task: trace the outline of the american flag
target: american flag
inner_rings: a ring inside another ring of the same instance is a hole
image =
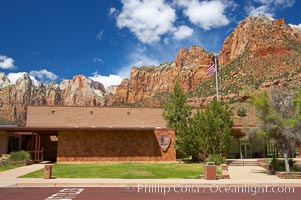
[[[208,68],[207,70],[208,74],[212,76],[215,75],[216,70],[215,65],[214,63],[213,65]]]

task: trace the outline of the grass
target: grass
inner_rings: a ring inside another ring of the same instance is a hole
[[[109,178],[132,179],[170,179],[174,178],[193,179],[199,178],[199,174],[203,174],[203,164],[198,163],[184,164],[175,163],[169,164],[140,163],[114,163],[112,164],[54,164],[52,169],[52,173],[54,178]],[[22,176],[21,178],[43,178],[43,170],[41,170]],[[218,168],[218,174],[222,174],[220,168]]]
[[[3,171],[4,171],[16,168],[23,166],[24,165],[19,164],[16,164],[12,165],[1,165],[0,168],[0,172]]]

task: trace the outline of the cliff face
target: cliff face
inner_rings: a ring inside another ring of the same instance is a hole
[[[74,76],[72,80],[65,80],[59,85],[55,83],[51,83],[47,85],[40,83],[35,86],[33,82],[27,74],[24,74],[14,85],[9,82],[7,82],[0,87],[0,118],[12,121],[25,121],[27,109],[27,105],[64,105],[87,106],[104,106],[104,96],[105,90],[102,84],[87,78],[81,75]],[[8,80],[3,73],[0,77],[1,80]]]
[[[301,72],[301,32],[286,24],[284,19],[273,20],[261,15],[254,17],[248,18],[240,23],[229,36],[225,39],[219,55],[219,88],[221,95],[226,95],[237,94],[244,90],[257,90],[263,82],[267,82],[295,75]],[[117,93],[118,99],[127,99],[127,103],[142,101],[144,106],[158,106],[158,101],[154,97],[161,93],[170,92],[176,79],[178,79],[181,86],[194,99],[199,97],[201,99],[215,94],[215,81],[207,75],[207,67],[214,62],[212,60],[213,54],[207,52],[203,49],[199,47],[193,47],[189,50],[185,49],[181,49],[173,63],[165,63],[158,67],[148,67],[132,68],[128,89],[128,97],[125,96],[126,93]],[[112,100],[112,104],[117,104],[121,102]]]
[[[107,101],[114,105],[124,103],[131,103],[141,101],[161,93],[172,91],[174,83],[177,79],[186,93],[195,87],[201,82],[208,77],[207,70],[209,65],[213,64],[213,54],[207,52],[201,47],[194,46],[189,49],[180,49],[174,62],[161,64],[159,67],[152,66],[144,67],[133,67],[131,71],[130,78],[123,81],[117,89],[115,95],[112,95]]]
[[[277,57],[282,57],[290,55],[290,49],[287,45],[287,41],[294,41],[299,42],[301,41],[299,32],[295,30],[290,26],[286,24],[284,19],[271,20],[265,16],[259,15],[253,18],[248,18],[240,23],[229,36],[225,39],[224,43],[220,52],[220,65],[225,66],[240,56],[247,51],[251,52],[254,56],[259,57],[263,57],[267,55],[273,55]]]
[[[5,87],[11,85],[10,81],[6,76],[5,74],[0,72],[0,88]]]
[[[129,79],[124,79],[120,85],[109,87],[106,92],[102,84],[80,75],[74,76],[72,80],[63,80],[60,84],[54,83],[35,85],[28,75],[24,75],[13,85],[4,74],[0,72],[0,119],[25,121],[27,105],[101,106],[106,105],[111,106],[123,104],[149,106],[159,106],[166,93],[172,91],[176,79],[181,86],[189,95],[189,103],[195,106],[202,106],[213,99],[215,92],[215,80],[207,74],[208,66],[213,64],[213,54],[205,51],[202,47],[193,46],[189,49],[180,49],[174,62],[163,63],[159,66],[133,67]],[[226,100],[233,99],[244,100],[251,92],[288,78],[293,77],[300,78],[301,70],[301,31],[286,24],[283,19],[271,20],[263,16],[258,16],[242,21],[225,40],[220,52],[219,59],[220,68],[219,73],[219,90],[222,99]],[[300,80],[295,82],[300,85]]]

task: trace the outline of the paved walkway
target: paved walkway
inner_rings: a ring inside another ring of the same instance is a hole
[[[274,175],[271,175],[268,171],[263,168],[259,166],[228,166],[228,170],[230,177],[230,179],[281,179]]]
[[[249,167],[245,166],[241,167],[229,167],[230,179],[215,180],[193,179],[104,179],[98,178],[92,179],[70,178],[45,179],[41,178],[16,178],[18,177],[43,168],[44,164],[35,164],[1,172],[0,173],[0,187],[136,187],[140,184],[146,184],[150,186],[156,184],[174,186],[179,186],[188,185],[209,187],[213,185],[224,186],[258,185],[271,186],[279,185],[286,186],[297,186],[301,187],[301,179],[280,179],[275,176],[267,174],[267,171],[260,167],[253,166]]]
[[[0,178],[14,178],[25,175],[26,174],[39,170],[43,168],[44,168],[44,164],[32,164],[34,165],[29,165],[20,167],[13,169],[0,172]]]

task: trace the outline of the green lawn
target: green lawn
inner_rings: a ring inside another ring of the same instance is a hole
[[[2,166],[1,164],[0,168],[0,172],[3,171],[16,168],[24,165],[19,164],[15,164],[13,165],[4,165]]]
[[[192,179],[199,178],[199,174],[203,174],[203,164],[198,163],[188,164],[181,164],[177,163],[167,164],[141,163],[116,163],[112,164],[53,164],[53,172],[52,174],[54,178],[110,178],[133,179],[158,179],[177,178]],[[22,176],[22,178],[43,178],[43,169],[35,172]],[[221,172],[220,168],[218,168],[219,175]]]

